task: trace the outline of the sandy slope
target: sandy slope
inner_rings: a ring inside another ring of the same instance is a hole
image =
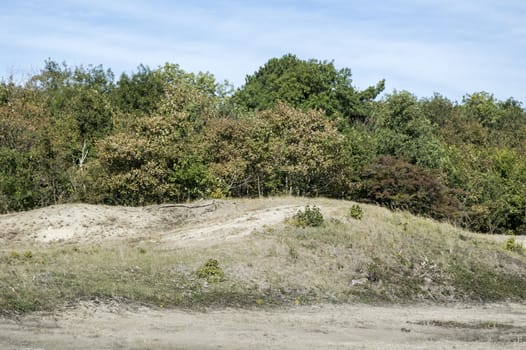
[[[101,243],[122,240],[162,242],[168,246],[179,246],[201,244],[209,244],[230,239],[238,239],[249,234],[254,230],[267,226],[283,225],[284,220],[309,204],[316,204],[327,217],[343,219],[346,213],[341,201],[318,198],[314,199],[291,197],[278,197],[265,199],[211,200],[194,202],[187,205],[165,205],[141,207],[127,207],[79,204],[57,205],[25,212],[0,215],[0,242],[26,242],[59,243],[64,242],[87,243]],[[526,237],[518,236],[517,240],[526,243]],[[507,236],[493,236],[500,241]]]
[[[221,201],[222,200],[200,201],[185,205],[166,205],[142,207],[118,207],[82,204],[57,205],[31,211],[0,216],[0,241],[59,243],[64,242],[89,243],[101,243],[118,240],[162,240],[177,245],[192,244],[196,242],[204,243],[218,240],[239,238],[250,233],[257,228],[282,224],[285,218],[293,214],[309,201],[304,199],[282,199]]]
[[[77,349],[382,349],[523,349],[526,343],[526,305],[493,305],[444,307],[421,305],[407,307],[354,305],[337,306],[323,305],[280,310],[213,310],[203,313],[133,307],[129,305],[116,305],[85,303],[75,308],[50,314],[34,314],[18,319],[0,319],[0,349],[44,349],[48,350]],[[169,205],[138,208],[99,206],[81,204],[53,206],[37,210],[0,216],[0,244],[6,245],[74,242],[78,244],[110,244],[124,241],[141,242],[157,242],[165,247],[197,246],[239,239],[262,227],[283,225],[284,219],[309,203],[317,204],[325,215],[336,218],[345,216],[341,201],[324,199],[275,198],[259,200],[205,201],[184,205]],[[480,322],[493,321],[499,327],[489,328]],[[456,327],[446,327],[452,321]],[[431,321],[444,321],[439,325]]]

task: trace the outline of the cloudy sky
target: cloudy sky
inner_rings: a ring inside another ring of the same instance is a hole
[[[166,62],[178,63],[187,71],[210,71],[220,80],[227,79],[236,86],[242,85],[246,75],[254,72],[270,58],[293,53],[305,59],[333,60],[338,68],[351,67],[354,86],[362,89],[385,78],[387,83],[386,91],[407,90],[421,97],[428,97],[437,92],[453,100],[461,101],[463,95],[479,91],[490,91],[499,99],[515,98],[526,103],[526,1],[517,0],[281,0],[250,1],[230,0],[2,0],[0,15],[0,77],[12,75],[20,79],[41,69],[47,58],[72,65],[101,64],[117,73],[132,72],[140,62],[154,68]]]

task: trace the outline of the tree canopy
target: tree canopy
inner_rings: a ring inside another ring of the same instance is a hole
[[[246,83],[236,91],[232,101],[249,110],[263,110],[271,108],[279,102],[285,103],[295,108],[305,109],[316,109],[323,110],[327,116],[345,118],[349,120],[362,119],[366,117],[369,104],[385,89],[383,80],[361,92],[352,86],[351,72],[349,68],[336,69],[333,62],[314,60],[316,59],[305,60],[299,59],[295,55],[289,54],[279,58],[271,59],[255,73],[246,77]]]
[[[221,83],[209,72],[190,73],[172,62],[156,68],[139,65],[136,71],[115,77],[112,71],[99,66],[74,67],[48,60],[42,70],[20,85],[7,78],[0,81],[0,212],[31,209],[51,204],[78,201],[115,204],[136,205],[210,197],[264,196],[280,194],[342,198],[378,204],[452,222],[480,232],[526,234],[526,112],[520,102],[513,99],[500,101],[488,92],[475,92],[466,95],[460,103],[439,95],[420,98],[406,91],[394,91],[383,96],[384,80],[362,91],[353,87],[350,68],[337,69],[332,61],[304,60],[290,54],[268,61],[236,90],[227,82]]]

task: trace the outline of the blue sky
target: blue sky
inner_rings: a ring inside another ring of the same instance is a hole
[[[333,60],[338,68],[351,67],[354,86],[362,89],[386,78],[386,91],[407,90],[421,97],[430,97],[435,91],[459,103],[464,95],[479,91],[492,92],[499,100],[511,97],[526,103],[526,1],[518,0],[312,0],[254,1],[220,0],[169,1],[165,0],[2,0],[0,15],[0,76],[22,79],[42,68],[47,58],[73,65],[101,64],[118,74],[133,71],[141,62],[154,68],[167,62],[177,63],[187,71],[210,71],[220,80],[227,79],[237,87],[243,84],[245,76],[254,72],[270,58],[292,53],[306,59]]]

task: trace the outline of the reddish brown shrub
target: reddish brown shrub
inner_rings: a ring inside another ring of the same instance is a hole
[[[456,192],[445,185],[441,176],[437,173],[392,157],[384,156],[376,159],[360,173],[361,182],[356,186],[355,199],[378,204],[394,209],[406,210],[419,215],[429,216],[434,218],[455,220],[459,218],[462,212],[461,205],[456,196]]]

